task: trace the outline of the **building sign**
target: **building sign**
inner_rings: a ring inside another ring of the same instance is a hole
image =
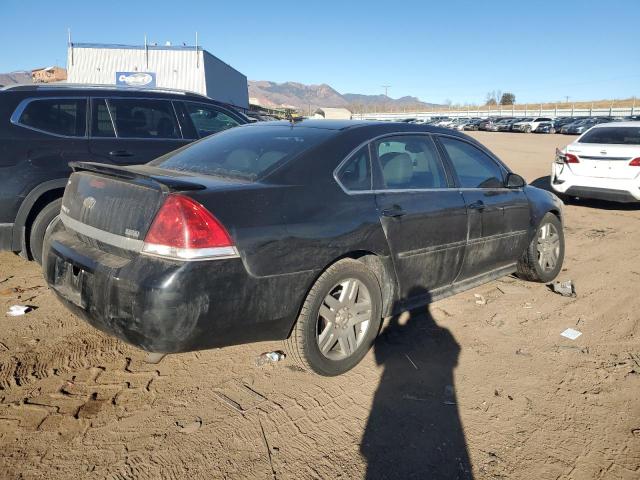
[[[116,85],[119,85],[135,87],[156,87],[156,74],[152,72],[116,72]]]

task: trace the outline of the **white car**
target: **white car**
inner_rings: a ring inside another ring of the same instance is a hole
[[[554,191],[569,198],[580,197],[622,202],[640,202],[640,121],[605,123],[593,126],[573,142],[561,150],[556,150],[556,158],[552,167],[551,184]]]
[[[528,133],[534,132],[537,128],[540,123],[553,121],[553,118],[543,117],[537,117],[532,120],[519,122],[515,123],[512,127],[512,131],[518,131]]]

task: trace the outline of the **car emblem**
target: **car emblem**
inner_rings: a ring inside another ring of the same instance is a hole
[[[83,202],[83,207],[89,210],[90,209],[94,207],[96,203],[96,199],[95,198],[90,196],[91,197],[86,197]]]
[[[139,231],[127,228],[126,230],[125,228],[125,235],[128,237],[137,239],[139,237],[140,233]]]

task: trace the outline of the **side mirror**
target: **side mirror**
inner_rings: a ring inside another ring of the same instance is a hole
[[[508,188],[521,188],[525,186],[526,185],[526,181],[520,175],[513,173],[508,173],[506,178],[505,181],[505,187]]]

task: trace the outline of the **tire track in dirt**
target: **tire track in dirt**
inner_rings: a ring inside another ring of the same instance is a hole
[[[0,391],[23,386],[37,380],[60,374],[75,369],[86,368],[97,366],[101,363],[113,361],[117,355],[121,355],[122,344],[118,340],[106,336],[83,332],[79,334],[62,338],[56,344],[41,351],[27,351],[0,358]]]

